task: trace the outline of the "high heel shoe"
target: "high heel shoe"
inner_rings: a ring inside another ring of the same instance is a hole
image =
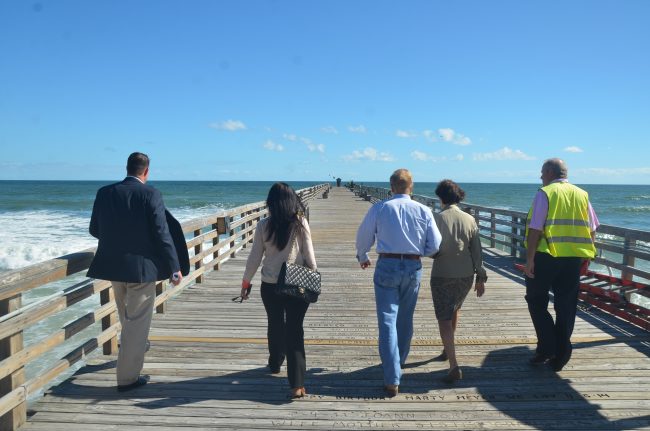
[[[457,366],[450,370],[446,376],[442,378],[443,383],[451,384],[458,380],[463,379],[462,370]]]
[[[290,394],[290,398],[292,399],[296,399],[305,397],[306,393],[306,391],[304,387],[300,387],[296,388],[292,388]]]

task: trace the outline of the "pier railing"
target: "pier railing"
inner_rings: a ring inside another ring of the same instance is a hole
[[[583,275],[580,296],[582,300],[627,320],[650,331],[650,288],[648,284],[650,280],[650,232],[602,224],[597,231],[595,243],[597,254],[587,275]],[[525,259],[524,237],[527,213],[464,203],[459,206],[476,219],[483,242],[491,247],[500,249],[519,259]],[[357,195],[372,203],[387,199],[392,195],[390,189],[357,185],[351,188]],[[436,198],[414,194],[412,198],[436,211],[440,211],[440,201]]]
[[[26,420],[26,401],[29,396],[36,393],[52,380],[101,346],[105,355],[117,353],[118,343],[117,337],[120,327],[111,282],[86,278],[81,272],[87,270],[96,250],[92,248],[26,267],[0,274],[0,396],[0,430],[16,428]],[[261,201],[226,210],[207,217],[193,219],[182,224],[183,231],[186,235],[188,250],[192,251],[190,261],[192,270],[177,287],[165,281],[157,283],[155,305],[157,313],[164,313],[167,301],[192,283],[201,283],[205,273],[219,268],[226,260],[251,243],[257,223],[268,214],[265,202]],[[99,295],[99,305],[92,311],[74,316],[72,321],[48,334],[42,334],[39,340],[29,345],[23,343],[24,331],[84,300]],[[84,338],[45,371],[26,380],[25,366],[88,328],[95,328],[95,332]],[[23,293],[52,282],[65,283],[57,293],[23,306]],[[325,183],[297,191],[305,204],[328,191],[330,185]],[[97,330],[97,323],[101,322],[101,330]]]

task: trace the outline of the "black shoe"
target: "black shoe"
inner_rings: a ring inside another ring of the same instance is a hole
[[[448,357],[445,350],[443,349],[442,353],[432,359],[434,361],[447,361],[448,359]]]
[[[566,364],[568,362],[562,362],[557,358],[551,358],[548,363],[552,370],[556,372],[557,372],[561,371]]]
[[[529,363],[532,365],[539,365],[543,364],[552,359],[554,359],[554,356],[540,353],[536,353],[533,357],[529,359]]]
[[[150,380],[150,376],[148,375],[140,375],[136,381],[130,384],[124,385],[118,385],[117,387],[117,391],[119,392],[123,392],[128,391],[147,384]]]
[[[441,379],[444,383],[451,384],[458,380],[463,379],[462,370],[457,366],[455,367],[449,371],[447,375]]]
[[[280,372],[280,367],[274,367],[269,364],[267,364],[267,368],[268,368],[270,373],[273,374],[279,374]]]

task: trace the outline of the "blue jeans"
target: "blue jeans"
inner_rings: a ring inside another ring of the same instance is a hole
[[[410,349],[410,344],[413,333],[413,316],[417,300],[420,284],[422,266],[420,260],[411,260],[379,257],[374,274],[374,284],[379,334],[379,351],[382,363],[384,376],[384,384],[400,385],[401,365],[405,363]]]

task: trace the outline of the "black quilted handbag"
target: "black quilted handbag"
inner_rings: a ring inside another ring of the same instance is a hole
[[[321,290],[321,274],[307,267],[301,265],[285,262],[282,266],[278,277],[277,294],[281,296],[285,296],[297,298],[309,303],[316,303]]]

